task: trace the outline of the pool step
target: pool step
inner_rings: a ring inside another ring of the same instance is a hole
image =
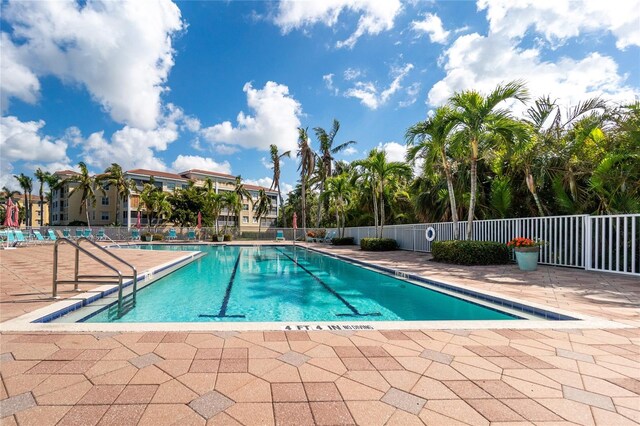
[[[122,302],[122,306],[119,311],[117,303],[113,304],[109,309],[108,316],[109,320],[113,320],[121,318],[125,315],[135,307],[135,301],[132,294],[130,294],[123,297]]]

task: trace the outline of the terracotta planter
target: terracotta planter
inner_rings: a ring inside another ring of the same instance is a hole
[[[540,250],[540,247],[534,246],[536,247],[524,247],[514,248],[516,259],[518,265],[520,270],[527,271],[535,271],[537,268],[538,259]]]

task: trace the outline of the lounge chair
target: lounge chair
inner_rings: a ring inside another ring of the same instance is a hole
[[[90,228],[85,228],[82,236],[88,239],[93,239],[92,229]]]
[[[9,229],[7,230],[6,231],[6,244],[7,242],[6,248],[14,248],[17,244],[17,242],[13,231]]]
[[[167,237],[168,240],[176,240],[177,238],[176,230],[173,228],[171,228]]]
[[[79,238],[83,237],[83,229],[79,228],[76,228],[75,231],[75,239],[79,239]]]
[[[323,239],[319,239],[321,240],[318,242],[327,243],[331,243],[333,239],[336,235],[336,231],[329,231]]]
[[[136,229],[135,229],[131,231],[131,240],[138,241],[140,241],[140,231]]]
[[[101,241],[106,239],[105,230],[101,228],[102,229],[99,229],[96,236],[96,240]]]
[[[49,229],[48,232],[48,237],[50,241],[56,241],[57,239],[57,237],[54,231],[55,230]]]
[[[195,230],[189,230],[188,233],[188,240],[196,240],[196,234]]]
[[[28,241],[25,237],[22,231],[18,229],[17,229],[13,231],[13,233],[16,241],[15,246],[22,245],[27,245]]]
[[[284,234],[282,230],[277,230],[276,232],[276,236],[275,240],[278,241],[285,241],[285,239]]]
[[[44,238],[39,230],[34,230],[33,233],[34,234],[36,238],[36,242],[41,244],[46,242],[46,239]]]
[[[63,232],[63,237],[69,239],[71,238],[71,233],[70,229],[64,229]]]

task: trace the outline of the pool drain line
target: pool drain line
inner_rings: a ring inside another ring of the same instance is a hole
[[[240,248],[229,282],[226,289],[224,298],[218,314],[214,315],[200,314],[199,317],[214,318],[245,318],[245,315],[228,315],[226,314],[229,301],[235,278],[239,264],[242,251],[242,248]]]

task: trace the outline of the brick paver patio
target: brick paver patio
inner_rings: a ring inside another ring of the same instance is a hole
[[[537,273],[521,273],[511,266],[496,268],[463,268],[432,264],[423,254],[407,253],[368,254],[344,247],[340,253],[466,285],[625,323],[633,327],[607,330],[563,330],[560,322],[545,330],[451,330],[333,331],[196,332],[0,334],[0,416],[2,425],[95,424],[258,425],[357,424],[368,425],[543,424],[547,425],[576,424],[623,425],[640,423],[640,329],[638,322],[640,279],[542,266]],[[0,252],[2,271],[2,309],[21,299],[19,294],[50,290],[43,264],[34,261],[17,264],[16,255]],[[21,250],[30,259],[46,261],[46,247]],[[25,303],[25,312],[46,303],[40,299]],[[148,257],[148,267],[168,260]],[[5,290],[7,271],[15,276]],[[16,316],[17,308],[13,308],[2,320]]]

